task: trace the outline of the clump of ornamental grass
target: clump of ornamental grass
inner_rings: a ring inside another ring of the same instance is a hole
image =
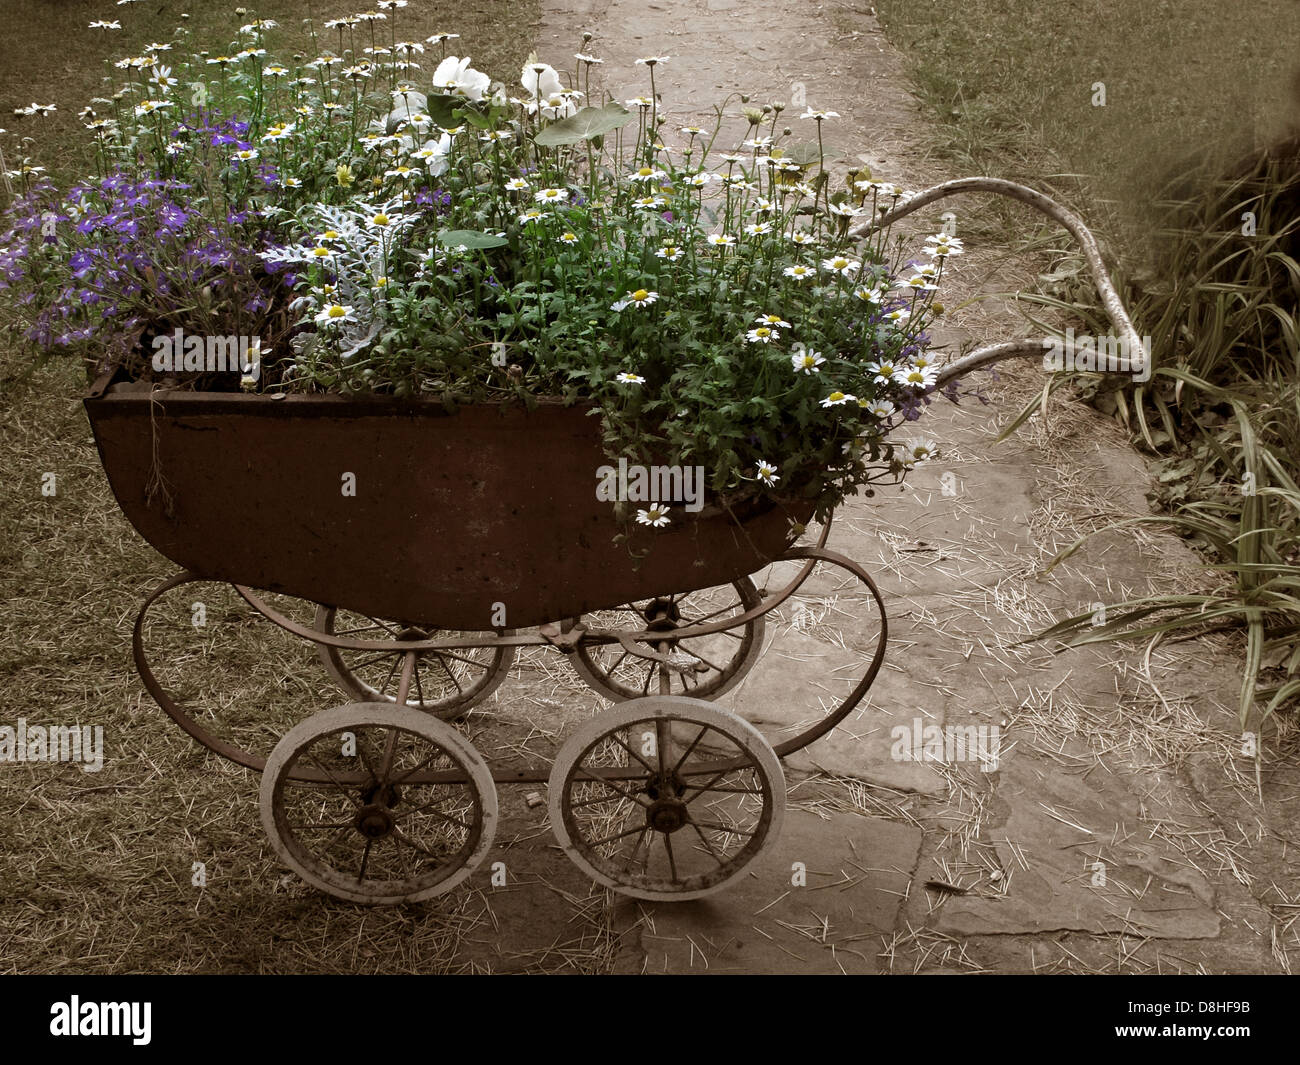
[[[910,258],[885,227],[864,242],[848,237],[849,226],[904,201],[906,193],[859,170],[838,181],[828,169],[823,127],[840,116],[812,109],[784,118],[782,105],[740,108],[747,129],[733,141],[722,134],[734,96],[722,102],[707,125],[669,128],[653,81],[664,56],[646,56],[645,96],[591,99],[590,70],[600,59],[578,52],[568,73],[530,59],[511,88],[450,50],[454,33],[403,41],[399,7],[327,21],[315,57],[279,62],[268,51],[277,26],[267,18],[245,24],[226,55],[190,54],[180,36],[115,62],[107,91],[81,114],[95,140],[96,172],[62,195],[21,172],[0,243],[0,293],[22,307],[27,339],[43,349],[67,348],[145,379],[174,383],[176,368],[149,362],[147,341],[172,330],[261,336],[262,375],[246,388],[435,397],[447,405],[500,401],[535,405],[543,395],[588,405],[601,417],[607,453],[635,462],[704,466],[710,491],[722,500],[757,493],[815,500],[819,519],[858,487],[898,480],[934,451],[929,442],[895,443],[894,430],[920,416],[936,388],[927,332],[947,259],[962,252],[960,241],[937,234]],[[672,521],[662,505],[637,514],[648,525]]]
[[[1065,619],[1043,635],[1083,643],[1119,639],[1176,640],[1216,631],[1238,632],[1244,637],[1244,662],[1239,711],[1242,728],[1253,731],[1272,713],[1300,699],[1300,493],[1296,477],[1300,451],[1300,141],[1294,137],[1254,153],[1229,174],[1206,174],[1202,168],[1178,173],[1166,185],[1145,269],[1132,270],[1126,300],[1140,332],[1151,334],[1154,374],[1146,384],[1089,374],[1079,379],[1104,408],[1115,409],[1156,458],[1158,481],[1152,496],[1164,513],[1132,520],[1173,530],[1193,542],[1208,559],[1205,586],[1185,594],[1143,597],[1107,606],[1107,623],[1099,625],[1087,614]],[[1105,318],[1094,300],[1038,296],[1029,299],[1081,316],[1100,332]],[[1021,412],[1017,425],[1039,404],[1035,400]],[[1065,558],[1083,544],[1079,540],[1059,557]],[[1061,374],[1047,389],[1068,380]]]

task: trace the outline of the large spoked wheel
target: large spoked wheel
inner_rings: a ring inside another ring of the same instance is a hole
[[[700,898],[724,887],[777,838],[785,809],[785,781],[780,763],[768,742],[747,722],[703,700],[677,696],[656,696],[629,701],[605,711],[577,731],[561,749],[549,780],[549,803],[552,828],[567,855],[596,882],[635,898],[670,901]]]
[[[509,645],[475,647],[423,652],[417,662],[405,705],[445,719],[456,719],[485,699],[502,683],[515,657],[515,647]],[[396,703],[396,693],[404,657],[402,652],[351,651],[320,644],[317,651],[329,673],[343,691],[360,701]],[[439,630],[404,627],[400,624],[330,607],[318,606],[314,627],[325,634],[379,641],[437,639]]]
[[[260,794],[262,821],[278,857],[310,884],[339,899],[366,904],[387,904],[423,900],[449,891],[471,874],[489,853],[497,821],[497,799],[492,776],[478,752],[451,726],[416,709],[376,703],[357,703],[323,711],[296,725],[276,746],[266,764]]]
[[[761,595],[747,576],[729,585],[661,597],[585,616],[581,620],[591,629],[649,631],[664,634],[649,650],[660,649],[675,661],[677,668],[637,656],[620,644],[579,640],[570,661],[590,688],[617,702],[660,693],[659,678],[661,671],[668,676],[670,691],[663,693],[706,699],[718,698],[742,680],[761,652],[766,623],[761,615],[742,625],[705,636],[673,639],[674,631],[691,625],[714,622],[742,614],[761,603]]]

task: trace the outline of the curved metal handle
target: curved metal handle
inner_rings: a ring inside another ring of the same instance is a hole
[[[1096,239],[1079,216],[1045,195],[1026,186],[1003,179],[976,177],[957,179],[939,184],[896,206],[875,220],[849,229],[849,237],[860,239],[927,205],[945,197],[964,192],[987,192],[1009,197],[1033,207],[1062,225],[1078,242],[1110,321],[1130,351],[1143,351],[1144,347],[1111,280]],[[936,389],[979,367],[1008,358],[1041,354],[1044,349],[1040,341],[1018,340],[982,348],[944,367],[937,376]]]

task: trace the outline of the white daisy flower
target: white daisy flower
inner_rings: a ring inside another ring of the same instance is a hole
[[[638,509],[636,518],[637,522],[655,527],[660,527],[669,524],[668,508],[661,505],[654,505],[647,509]]]
[[[791,356],[792,369],[797,373],[808,375],[820,372],[819,367],[827,361],[816,351],[811,348],[803,352]]]
[[[620,372],[615,379],[618,383],[624,384],[639,385],[644,383],[645,379],[637,374],[626,372]]]
[[[932,440],[923,439],[905,446],[908,450],[909,457],[904,460],[914,465],[921,465],[936,457],[939,449],[936,443]]]
[[[807,280],[816,276],[815,269],[803,264],[796,264],[783,269],[784,276],[791,278],[797,281]]]
[[[882,384],[893,383],[896,375],[899,370],[899,364],[889,359],[882,358],[876,361],[868,363],[865,368],[866,372],[874,375],[873,379],[875,383]]]
[[[775,485],[780,479],[776,472],[778,467],[763,460],[759,460],[757,467],[757,477],[768,485]]]
[[[333,303],[325,305],[314,319],[317,325],[326,327],[339,326],[345,323],[355,323],[357,320],[353,306]]]
[[[845,404],[856,401],[856,397],[851,394],[847,394],[837,390],[831,392],[828,397],[822,400],[820,404],[823,408],[828,408]]]
[[[768,326],[760,326],[750,330],[746,334],[746,340],[750,343],[770,343],[780,339],[780,333]]]
[[[925,391],[933,386],[937,378],[937,372],[932,368],[921,368],[913,367],[903,372],[896,380],[904,387]]]
[[[656,301],[659,297],[657,292],[644,289],[639,289],[630,292],[621,300],[610,306],[612,311],[620,311],[629,306],[644,307]]]
[[[822,267],[831,272],[846,276],[858,270],[861,264],[857,261],[841,256],[837,256],[822,260]]]

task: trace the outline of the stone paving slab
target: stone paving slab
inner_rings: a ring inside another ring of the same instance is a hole
[[[985,827],[983,836],[992,842],[1002,865],[997,897],[965,895],[950,898],[939,911],[934,927],[949,934],[1036,933],[1066,930],[1096,933],[1113,932],[1153,938],[1201,939],[1217,936],[1220,928],[1213,887],[1170,846],[1152,835],[1139,814],[1140,780],[1099,773],[1090,776],[1066,773],[1040,760],[1012,756],[1004,759],[997,786],[997,806],[1003,815]]]
[[[850,813],[832,814],[827,819],[803,810],[789,810],[780,839],[719,896],[687,902],[661,903],[621,900],[616,911],[616,926],[624,944],[615,971],[626,973],[713,974],[740,973],[861,974],[879,971],[878,952],[892,934],[916,864],[922,835],[919,829]],[[807,871],[806,887],[792,886],[793,863],[802,861]]]

